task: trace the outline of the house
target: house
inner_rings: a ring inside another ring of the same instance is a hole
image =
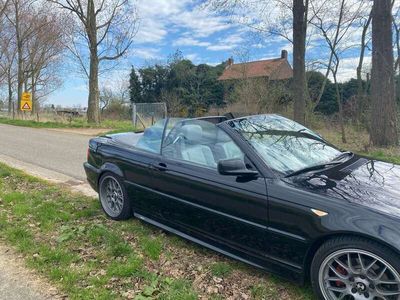
[[[266,112],[278,112],[277,108],[286,107],[290,102],[289,81],[293,76],[293,71],[291,66],[288,61],[288,51],[282,50],[279,58],[241,63],[234,63],[232,58],[228,59],[226,66],[222,74],[217,80],[222,82],[224,87],[224,101],[226,110],[240,114],[244,114]]]
[[[287,59],[289,53],[285,50],[281,50],[281,57],[273,59],[263,60],[235,64],[232,58],[228,58],[227,64],[223,73],[218,79],[220,81],[238,80],[242,79],[257,78],[267,78],[270,80],[284,80],[292,78],[293,74],[293,71]]]

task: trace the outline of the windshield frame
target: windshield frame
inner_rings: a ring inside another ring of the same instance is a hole
[[[286,119],[292,122],[297,123],[290,119],[277,114],[261,114],[257,115],[251,115],[228,120],[217,125],[225,124],[227,128],[240,138],[240,139],[246,143],[248,149],[252,150],[258,158],[261,163],[265,168],[266,172],[271,175],[265,177],[274,178],[283,178],[287,176],[291,172],[283,172],[270,166],[266,160],[262,156],[259,152],[245,136],[241,131],[236,128],[235,122],[243,120],[249,120],[253,118],[265,116],[270,117],[274,117],[274,116]],[[293,133],[296,133],[300,136],[308,137],[314,139],[323,143],[339,152],[344,152],[334,145],[325,140],[322,136],[314,132],[308,128],[300,124],[298,124],[304,128],[311,133],[300,131],[293,131]],[[271,130],[271,132],[277,132],[280,130]]]

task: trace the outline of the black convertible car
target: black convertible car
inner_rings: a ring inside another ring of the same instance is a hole
[[[193,119],[169,118],[158,122],[141,133],[129,133],[109,135],[89,140],[88,161],[84,165],[88,180],[99,196],[104,211],[111,219],[120,220],[134,216],[142,220],[236,259],[299,282],[310,280],[317,296],[322,299],[400,299],[400,166],[370,159],[348,152],[342,152],[312,131],[286,118],[276,115],[257,115],[241,118],[213,117]]]

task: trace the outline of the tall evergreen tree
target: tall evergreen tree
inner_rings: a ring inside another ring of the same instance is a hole
[[[141,83],[134,67],[132,66],[130,74],[129,84],[129,88],[130,100],[132,103],[138,103],[142,102],[142,92]]]

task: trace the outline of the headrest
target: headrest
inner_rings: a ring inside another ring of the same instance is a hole
[[[162,135],[163,128],[150,127],[144,130],[143,136],[149,139],[161,139]]]
[[[184,136],[186,139],[187,140],[191,142],[200,142],[200,141],[202,138],[202,127],[199,125],[186,125],[182,126],[182,132]]]
[[[220,129],[217,134],[217,139],[219,143],[226,143],[232,141],[232,140],[228,135],[228,134],[224,132]]]

